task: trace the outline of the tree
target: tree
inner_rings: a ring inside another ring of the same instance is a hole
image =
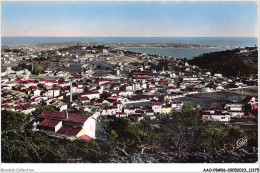
[[[228,50],[216,52],[208,53],[203,54],[188,61],[190,64],[199,66],[202,69],[209,71],[214,74],[215,73],[220,73],[224,76],[230,77],[231,76],[240,76],[246,75],[257,74],[258,70],[257,65],[251,63],[244,58],[237,54],[240,50],[238,49],[234,49],[232,50]]]
[[[17,70],[22,70],[31,68],[29,67],[31,66],[27,66],[26,63],[19,63],[17,67]]]
[[[38,75],[43,71],[45,70],[44,66],[43,66],[39,64],[37,65],[36,66],[33,70],[33,74]]]
[[[28,114],[24,114],[24,113],[8,111],[4,110],[5,111],[1,111],[1,129],[4,130],[12,130],[19,131],[20,129],[20,125],[21,127],[22,123],[29,120],[29,116]]]
[[[97,140],[87,141],[79,139],[74,141],[70,141],[69,139],[62,139],[49,136],[44,132],[40,131],[36,131],[26,130],[24,132],[20,132],[20,125],[29,119],[28,115],[26,114],[16,112],[2,111],[1,114],[2,127],[1,132],[1,161],[5,163],[61,163],[74,162],[78,160],[78,159],[85,160],[92,162],[97,162],[100,160],[108,158],[113,156],[112,152],[108,146],[102,142]]]
[[[200,132],[197,138],[196,144],[199,148],[207,150],[221,150],[225,151],[229,149],[235,149],[236,143],[237,140],[241,138],[246,138],[245,132],[238,126],[234,125],[220,125],[208,124],[203,126],[200,130]]]
[[[191,102],[185,102],[182,108],[182,111],[180,112],[174,112],[172,115],[172,122],[178,124],[186,126],[200,124],[202,120],[201,115],[199,110],[195,108],[195,105]]]
[[[38,116],[45,110],[49,110],[53,111],[57,110],[53,107],[48,105],[40,105],[38,106],[37,106],[35,111],[35,115]]]
[[[115,118],[114,121],[108,123],[108,128],[110,136],[110,138],[114,145],[116,149],[120,151],[126,155],[130,152],[137,151],[141,151],[142,154],[145,150],[153,150],[158,151],[163,147],[167,148],[170,145],[173,132],[171,129],[165,126],[159,129],[154,129],[147,123],[143,121],[136,123],[131,122],[129,119],[125,118]]]

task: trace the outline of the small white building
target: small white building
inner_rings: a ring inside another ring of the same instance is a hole
[[[100,93],[97,91],[92,91],[90,92],[80,93],[80,97],[88,97],[91,101],[91,99],[95,98],[99,99],[100,97]]]
[[[154,112],[155,113],[161,113],[162,108],[162,104],[158,102],[153,102],[152,105],[152,109]]]
[[[176,102],[172,102],[172,109],[175,111],[180,111],[181,110],[184,103],[181,101],[174,101]]]

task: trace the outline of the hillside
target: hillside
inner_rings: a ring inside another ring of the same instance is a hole
[[[208,71],[209,71],[214,74],[215,73],[220,73],[223,75],[228,77],[233,76],[244,76],[252,74],[257,74],[258,70],[257,65],[257,63],[253,63],[244,58],[244,57],[240,56],[240,50],[238,49],[234,49],[232,50],[228,50],[222,51],[203,54],[190,60],[189,59],[189,64],[198,66],[202,69]]]

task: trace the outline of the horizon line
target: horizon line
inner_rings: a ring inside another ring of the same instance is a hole
[[[206,38],[210,37],[215,38],[228,38],[226,37],[233,38],[257,38],[260,36],[163,36],[159,37],[147,36],[139,37],[141,36],[132,36],[134,37],[128,36],[1,36],[1,38],[8,37],[33,37],[31,38],[36,37],[41,37],[52,38],[50,37],[59,38],[65,37],[72,38],[76,38],[74,37],[82,38],[86,37],[93,38],[97,37],[104,38],[177,38],[182,37],[186,38],[184,37],[190,38],[188,37],[200,38],[204,38],[202,37]]]

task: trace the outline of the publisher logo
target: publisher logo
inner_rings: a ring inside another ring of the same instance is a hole
[[[237,148],[244,146],[247,142],[247,139],[241,138],[238,140],[237,140],[236,144]]]

